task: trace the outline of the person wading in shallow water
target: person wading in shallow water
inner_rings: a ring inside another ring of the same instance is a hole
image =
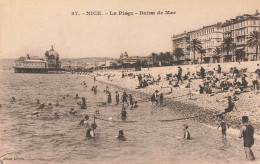
[[[87,107],[86,106],[86,102],[84,97],[82,97],[81,109],[86,109]]]
[[[122,98],[123,107],[125,102],[128,106],[129,105],[127,101],[128,96],[124,90],[122,97]]]
[[[125,138],[123,130],[120,130],[119,132],[118,139],[121,141],[126,141],[126,136]]]
[[[184,132],[184,139],[189,140],[191,139],[190,134],[188,130],[188,128],[189,126],[185,124],[184,125],[184,130],[183,128]]]
[[[108,90],[107,92],[108,98],[107,97],[107,102],[110,103],[112,102],[111,94]]]
[[[116,104],[119,104],[119,95],[118,91],[115,91],[116,95],[115,96]]]
[[[226,136],[226,131],[228,127],[229,129],[229,126],[224,120],[223,116],[220,117],[221,121],[221,122],[217,128],[217,131],[220,126],[222,130],[222,137],[225,138]]]
[[[252,147],[254,143],[254,139],[253,134],[254,136],[254,130],[253,126],[248,123],[248,119],[249,120],[247,116],[243,116],[242,119],[243,126],[242,126],[240,131],[239,138],[242,138],[243,136],[244,142],[244,148],[246,156],[247,159],[250,160],[255,160],[254,154],[253,153],[251,149],[251,147]]]

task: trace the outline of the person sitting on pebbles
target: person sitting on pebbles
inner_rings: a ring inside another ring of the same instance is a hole
[[[75,108],[71,108],[69,114],[75,115],[77,112],[73,109]]]

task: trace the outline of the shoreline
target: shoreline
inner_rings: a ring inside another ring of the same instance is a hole
[[[175,110],[173,111],[177,113],[177,116],[181,116],[183,118],[195,116],[191,114],[197,113],[189,110],[191,107],[195,107],[197,109],[196,111],[200,112],[204,112],[204,114],[200,117],[192,118],[188,118],[191,120],[202,124],[207,127],[212,129],[216,129],[219,123],[220,122],[216,119],[213,121],[208,118],[212,118],[214,116],[214,112],[210,111],[205,111],[205,109],[201,108],[200,107],[193,104],[186,104],[182,102],[178,101],[172,100],[169,98],[164,101],[164,107],[166,107],[170,110]],[[101,83],[118,88],[121,90],[125,90],[132,93],[141,95],[146,97],[144,99],[150,98],[150,95],[147,93],[143,91],[139,90],[130,90],[132,89],[122,87],[115,84],[109,83],[105,81],[99,80],[95,80],[100,83]],[[240,130],[239,131],[240,126],[239,125],[235,127],[233,126],[228,129],[230,135],[236,136],[238,137]],[[260,134],[259,132],[254,135],[255,139],[260,139]],[[181,108],[185,108],[184,105],[188,105],[188,107],[184,112],[179,109]],[[205,115],[205,112],[207,116],[209,115],[212,117],[203,117]],[[92,79],[91,75],[86,78]],[[176,109],[176,104],[180,105]],[[186,113],[189,112],[191,113]]]
[[[164,103],[168,109],[173,110],[179,115],[183,117],[196,117],[194,118],[188,118],[191,120],[208,125],[215,127],[218,126],[219,122],[220,122],[218,118],[213,118],[213,116],[223,111],[228,105],[225,103],[218,102],[218,99],[223,97],[227,93],[220,93],[210,96],[206,94],[198,95],[193,95],[194,99],[189,99],[188,93],[191,91],[194,93],[194,85],[191,89],[183,88],[182,86],[176,89],[174,87],[172,95],[164,95]],[[167,91],[161,87],[166,86],[165,81],[162,76],[162,84],[149,86],[145,88],[140,89],[136,89],[134,84],[138,85],[137,78],[128,78],[130,77],[121,78],[121,70],[114,70],[110,71],[104,71],[100,72],[98,71],[93,74],[86,75],[91,79],[95,73],[97,75],[97,81],[120,88],[123,90],[128,90],[131,92],[137,93],[143,95],[148,102],[151,96],[151,95],[155,90],[159,90],[159,92],[163,92]],[[225,121],[229,124],[231,129],[239,129],[241,126],[241,119],[242,115],[248,115],[250,121],[255,128],[255,134],[260,135],[260,123],[258,120],[258,115],[260,115],[260,111],[256,111],[259,106],[257,103],[257,95],[250,92],[246,92],[238,96],[242,96],[241,97],[237,107],[238,111],[233,111],[229,113],[225,114]],[[149,73],[158,74],[158,72],[162,75],[168,72],[173,72],[174,66],[166,68],[159,67],[158,69],[154,68],[149,70],[145,70],[140,72],[132,71],[126,72],[129,73],[135,74],[143,73],[147,74]],[[112,80],[108,81],[107,76],[108,74],[112,74],[111,78]],[[252,109],[248,110],[249,105],[252,105],[252,102],[254,106]],[[198,80],[196,80],[195,84],[198,85]],[[156,73],[153,71],[157,71]],[[247,99],[251,99],[250,101]]]

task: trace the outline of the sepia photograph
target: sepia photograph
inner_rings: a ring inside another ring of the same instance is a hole
[[[260,164],[260,0],[254,0],[108,0],[0,0],[0,164],[241,164]]]

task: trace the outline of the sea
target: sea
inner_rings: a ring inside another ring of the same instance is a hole
[[[164,164],[179,163],[253,163],[247,161],[244,151],[243,144],[243,140],[238,137],[238,130],[227,129],[227,139],[222,138],[221,130],[192,120],[183,120],[168,122],[162,122],[158,120],[182,118],[174,109],[168,109],[167,106],[163,107],[156,107],[149,102],[144,100],[145,97],[137,92],[132,92],[133,96],[138,102],[138,108],[134,108],[126,107],[128,117],[125,122],[119,118],[122,108],[122,104],[115,105],[115,91],[119,91],[120,97],[125,89],[107,85],[112,95],[112,104],[106,104],[107,98],[105,91],[107,84],[100,82],[95,82],[89,76],[76,74],[35,74],[15,73],[10,70],[0,70],[0,102],[1,106],[0,111],[0,163],[31,163],[35,164],[52,163],[77,163],[81,164],[102,163],[116,164],[127,163],[139,164],[148,163]],[[89,123],[94,123],[94,116],[96,117],[95,121],[97,125],[95,132],[98,136],[95,138],[86,138],[86,132],[89,126],[82,126],[78,123],[83,119],[86,114],[90,116]],[[255,144],[252,148],[256,156],[256,160],[254,163],[260,163],[258,159],[260,156],[260,143],[256,137]],[[183,139],[183,124],[189,125],[189,130],[192,140],[187,140]],[[87,109],[83,110],[78,104],[81,100],[81,97],[85,97],[86,101]],[[127,140],[121,141],[117,139],[119,130],[123,130]],[[39,109],[39,104],[36,103],[38,98],[41,103],[45,103],[45,109]],[[68,113],[72,107],[78,112],[74,115]],[[97,95],[91,89],[93,85],[97,86]],[[31,114],[36,111],[40,114],[36,117]],[[57,111],[60,117],[59,119],[54,116]],[[52,108],[48,108],[48,103],[52,103]],[[96,110],[99,110],[99,115],[94,114]],[[74,98],[77,93],[80,98]],[[10,101],[13,96],[16,101]],[[125,90],[128,94],[132,91]],[[58,102],[59,106],[54,105]],[[85,82],[86,86],[82,84]]]

